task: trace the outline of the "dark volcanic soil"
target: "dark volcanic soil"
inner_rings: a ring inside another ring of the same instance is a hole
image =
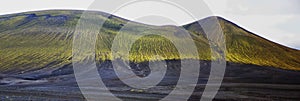
[[[227,63],[225,76],[221,87],[214,100],[226,100],[230,101],[235,100],[249,100],[253,101],[258,100],[260,101],[265,100],[276,100],[280,101],[289,100],[300,100],[300,72],[294,71],[290,71],[268,67],[231,63]],[[73,72],[72,64],[55,69],[51,69],[45,68],[37,70],[21,73],[6,74],[0,73],[0,100],[85,100],[77,85]],[[147,89],[135,89],[128,86],[118,79],[113,69],[110,61],[102,62],[98,64],[98,70],[103,81],[113,94],[123,100],[157,100],[161,99],[169,94],[177,83],[180,72],[180,61],[172,60],[167,61],[167,72],[163,80],[158,85],[158,86]],[[199,100],[204,89],[210,72],[210,61],[201,61],[200,76],[195,91],[189,100]],[[134,72],[140,77],[147,76],[150,72],[147,61],[144,63],[136,64],[132,63],[130,64]],[[88,79],[94,79],[93,77]]]

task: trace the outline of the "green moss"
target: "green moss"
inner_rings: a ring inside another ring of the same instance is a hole
[[[77,23],[81,13],[80,11],[42,11],[40,12],[28,12],[28,14],[35,13],[38,15],[49,14],[54,15],[52,16],[63,15],[68,16],[68,20],[61,26],[45,25],[41,26],[38,22],[42,22],[44,20],[34,20],[26,25],[14,27],[25,18],[21,16],[0,22],[0,34],[0,71],[9,71],[17,68],[25,70],[35,69],[44,67],[55,68],[71,63],[73,35]],[[227,61],[241,63],[275,67],[284,69],[295,70],[300,70],[300,52],[272,42],[251,33],[223,19],[219,19],[221,25],[225,34],[226,42],[226,57]],[[172,43],[171,41],[161,36],[153,35],[144,36],[136,41],[130,49],[130,55],[128,59],[135,62],[140,62],[153,60],[153,55],[159,55],[165,59],[189,59],[210,60],[216,58],[211,56],[211,51],[209,47],[208,41],[205,36],[195,23],[184,26],[191,34],[200,55],[190,54],[183,54],[184,56],[180,58],[178,51]],[[133,23],[125,26],[129,27],[125,30],[122,30],[120,24],[126,24],[127,21],[116,17],[113,17],[106,22],[103,29],[101,29],[101,34],[98,35],[96,42],[96,59],[100,61],[109,60],[113,59],[111,55],[111,49],[113,41],[116,35],[120,33],[125,33],[126,37],[134,39],[138,35],[152,33],[176,34],[177,28],[168,26],[164,27],[156,27]],[[176,40],[182,45],[190,45],[186,43],[187,37],[174,35],[171,39]],[[121,39],[118,43],[121,47],[130,48],[124,42],[129,40]],[[127,59],[124,55],[125,51],[120,51],[117,56],[123,59]],[[156,30],[149,30],[154,28]],[[103,17],[99,15],[101,19]]]

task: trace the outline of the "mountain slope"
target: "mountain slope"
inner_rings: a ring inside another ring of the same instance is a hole
[[[11,73],[24,72],[37,69],[46,68],[56,68],[72,63],[72,40],[76,25],[83,11],[55,10],[51,10],[49,11],[40,11],[6,15],[0,16],[0,69],[2,73]],[[258,36],[222,18],[218,17],[220,23],[225,34],[227,51],[226,52],[226,57],[227,61],[232,62],[246,64],[251,64],[263,66],[268,66],[291,70],[300,70],[300,52],[296,50],[280,45]],[[152,60],[151,55],[160,55],[166,60],[190,58],[204,60],[211,60],[210,50],[207,38],[203,35],[201,27],[196,23],[192,23],[184,26],[191,34],[198,49],[199,57],[192,54],[185,54],[184,57],[180,57],[174,45],[168,40],[160,36],[152,35],[141,38],[132,46],[130,60],[135,62],[139,62]],[[173,39],[178,40],[184,45],[186,45],[186,37],[181,36],[179,27],[175,26],[153,26],[132,22],[112,15],[104,24],[98,37],[96,49],[96,56],[97,60],[111,60],[110,51],[111,45],[115,36],[116,36],[124,24],[130,22],[130,24],[126,25],[128,29],[121,32],[126,33],[132,33],[129,37],[136,38],[134,34],[153,33],[163,33],[174,34]],[[91,11],[88,13],[96,15],[104,21],[103,15],[108,15],[106,13]],[[122,58],[123,51],[120,51],[120,57]],[[119,42],[121,46],[128,47]]]
[[[300,64],[300,55],[299,51],[273,42],[259,36],[248,31],[229,21],[223,18],[219,17],[218,18],[219,22],[222,27],[224,33],[226,38],[226,46],[227,50],[226,53],[226,57],[227,61],[236,62],[236,63],[253,64],[263,66],[267,66],[280,67],[284,69],[297,70],[299,70]],[[193,33],[201,33],[201,28],[198,23],[193,23],[191,24],[185,25],[186,28]]]

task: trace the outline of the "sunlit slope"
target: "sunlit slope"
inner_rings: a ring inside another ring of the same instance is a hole
[[[249,64],[253,64],[263,66],[268,66],[277,67],[285,69],[296,70],[300,70],[300,54],[299,50],[292,49],[287,47],[270,41],[246,30],[231,22],[220,17],[218,17],[219,22],[222,27],[224,33],[226,38],[226,57],[227,61],[239,63]],[[192,33],[202,33],[201,28],[198,23],[192,23],[184,26]],[[206,18],[205,20],[209,19],[210,18]]]
[[[0,64],[1,72],[11,72],[24,71],[42,68],[56,68],[72,63],[72,54],[73,34],[75,31],[76,24],[82,13],[82,11],[72,11],[62,10],[60,11],[55,10],[51,11],[46,11],[30,12],[0,16]],[[231,62],[269,66],[286,69],[295,70],[300,70],[300,52],[272,42],[248,32],[234,24],[223,19],[219,18],[220,23],[226,36],[227,50],[227,60]],[[137,62],[152,60],[155,60],[152,55],[160,55],[164,59],[178,59],[182,58],[186,59],[190,58],[204,60],[211,60],[210,50],[207,39],[195,22],[191,24],[184,26],[189,31],[196,44],[199,53],[199,57],[193,54],[183,54],[183,57],[179,57],[179,54],[172,42],[161,36],[151,35],[145,36],[139,39],[131,46],[129,60]],[[111,60],[111,49],[115,36],[119,33],[123,33],[133,39],[138,35],[150,33],[164,33],[170,35],[172,39],[179,41],[183,45],[188,45],[185,41],[189,38],[183,34],[179,27],[173,26],[151,26],[132,22],[125,24],[130,21],[118,17],[112,16],[105,22],[100,34],[98,35],[96,43],[96,59],[101,61],[106,60]],[[105,20],[103,16],[108,14],[100,12],[88,12],[91,14],[98,15],[100,19]],[[127,39],[122,39],[116,44],[123,47],[130,48],[123,42]],[[117,57],[123,59],[127,56],[122,55],[126,52],[124,51],[118,51]]]
[[[221,23],[223,27],[223,29],[226,35],[227,47],[228,47],[227,52],[227,57],[229,61],[241,63],[247,63],[260,65],[267,66],[280,67],[286,69],[299,70],[300,68],[300,52],[294,49],[289,48],[270,41],[266,39],[256,35],[241,28],[234,24],[227,21],[223,19],[221,19]]]

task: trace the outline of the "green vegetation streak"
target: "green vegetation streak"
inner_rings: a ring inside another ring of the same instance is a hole
[[[72,63],[72,41],[76,25],[83,11],[69,10],[50,10],[48,11],[41,11],[20,13],[0,16],[0,70],[3,72],[10,72],[15,70],[22,71],[26,71],[43,68],[56,68]],[[300,70],[300,51],[296,50],[280,45],[258,36],[222,18],[218,17],[220,23],[224,32],[226,40],[226,57],[227,61],[237,63],[250,64],[273,67],[291,70]],[[131,61],[138,62],[154,60],[153,55],[161,55],[165,60],[180,59],[189,59],[210,60],[212,59],[208,41],[202,30],[197,23],[192,23],[181,27],[185,28],[190,32],[199,52],[199,56],[195,56],[194,54],[185,54],[182,58],[171,41],[163,37],[155,35],[148,35],[139,39],[131,46],[129,60]],[[111,49],[113,41],[118,32],[125,33],[126,37],[130,37],[134,39],[138,34],[157,33],[174,34],[171,38],[178,41],[183,45],[187,45],[186,41],[188,37],[182,35],[178,27],[174,26],[153,26],[132,22],[112,15],[104,24],[104,26],[97,38],[96,44],[96,59],[100,61],[111,60]],[[107,15],[106,13],[91,11],[89,13],[99,16],[99,18],[104,20],[103,15]],[[117,44],[128,49],[130,47],[123,43],[125,40],[120,40]],[[119,51],[118,54],[119,58],[123,58],[124,51]],[[127,22],[127,30],[122,30],[122,28]]]

